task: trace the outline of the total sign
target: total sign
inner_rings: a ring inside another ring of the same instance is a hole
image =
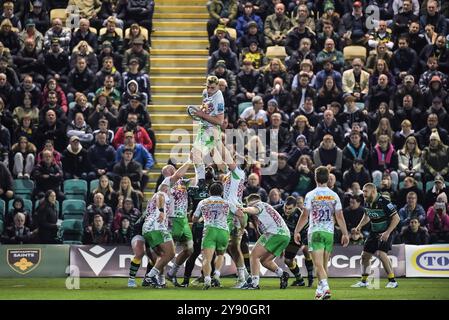
[[[406,277],[449,277],[449,245],[445,244],[440,245],[428,245],[420,246],[406,245]]]

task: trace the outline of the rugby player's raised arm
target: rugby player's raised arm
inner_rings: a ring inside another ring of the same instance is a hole
[[[175,182],[180,179],[184,177],[184,176],[187,172],[191,164],[192,163],[190,159],[189,159],[179,168],[177,170],[171,178],[170,177],[171,182]]]

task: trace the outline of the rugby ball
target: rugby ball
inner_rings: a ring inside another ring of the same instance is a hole
[[[197,111],[201,110],[200,109],[199,107],[192,105],[188,105],[186,109],[187,110],[187,114],[193,119],[197,121],[201,120],[202,119],[195,115]]]

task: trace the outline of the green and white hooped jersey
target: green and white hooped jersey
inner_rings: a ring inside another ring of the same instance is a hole
[[[229,232],[227,221],[227,217],[230,210],[236,210],[234,205],[225,200],[221,197],[216,196],[212,196],[208,198],[200,201],[194,214],[195,217],[203,216],[204,220],[204,225],[205,229],[208,227],[214,227],[225,230]]]
[[[309,213],[309,223],[308,234],[319,231],[322,231],[334,234],[334,216],[335,212],[342,209],[341,202],[337,194],[327,187],[318,187],[306,194],[304,205]]]
[[[284,220],[278,212],[270,205],[261,201],[260,201],[254,205],[259,211],[259,212],[256,216],[258,220],[258,225],[259,229],[262,234],[270,234],[279,235],[290,236],[289,230]]]
[[[188,194],[187,187],[188,189],[189,180],[178,179],[176,182],[172,183],[170,177],[166,177],[162,183],[162,184],[166,184],[169,186],[170,194],[169,193],[170,201],[170,208],[166,215],[170,218],[183,218],[187,216],[188,206]]]
[[[204,89],[202,95],[203,98],[201,107],[202,111],[211,116],[216,116],[224,113],[224,100],[222,92],[219,90],[211,96],[209,97],[206,89]],[[210,123],[203,119],[200,119],[200,127],[204,129],[215,128],[220,126],[218,126]]]
[[[165,219],[161,222],[157,222],[160,212],[157,206],[158,199],[158,195],[163,195],[165,204],[164,209],[165,213],[167,213],[171,204],[170,201],[170,197],[165,193],[160,191],[153,195],[153,196],[148,202],[146,213],[146,217],[142,229],[142,234],[152,231],[168,231],[168,225],[167,214],[165,215]]]

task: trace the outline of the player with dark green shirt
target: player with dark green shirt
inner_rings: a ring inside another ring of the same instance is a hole
[[[363,193],[365,201],[365,213],[361,221],[355,229],[359,232],[367,223],[371,223],[371,232],[365,242],[361,258],[361,265],[362,277],[360,281],[351,287],[368,287],[367,279],[370,274],[371,257],[377,253],[388,276],[389,281],[386,288],[395,288],[399,286],[395,280],[392,266],[387,254],[391,249],[393,238],[392,232],[394,231],[400,220],[396,207],[386,198],[377,192],[376,186],[371,183],[366,183],[363,188]]]
[[[284,261],[285,263],[296,278],[292,285],[293,286],[305,286],[304,280],[301,275],[301,272],[296,260],[297,253],[302,247],[303,249],[305,265],[308,273],[308,287],[311,287],[313,283],[313,263],[307,247],[308,243],[307,238],[308,223],[301,231],[301,237],[302,241],[301,245],[296,244],[293,239],[296,226],[302,212],[297,206],[297,199],[291,196],[286,199],[285,203],[275,208],[284,220],[290,232],[291,240],[284,253]]]

